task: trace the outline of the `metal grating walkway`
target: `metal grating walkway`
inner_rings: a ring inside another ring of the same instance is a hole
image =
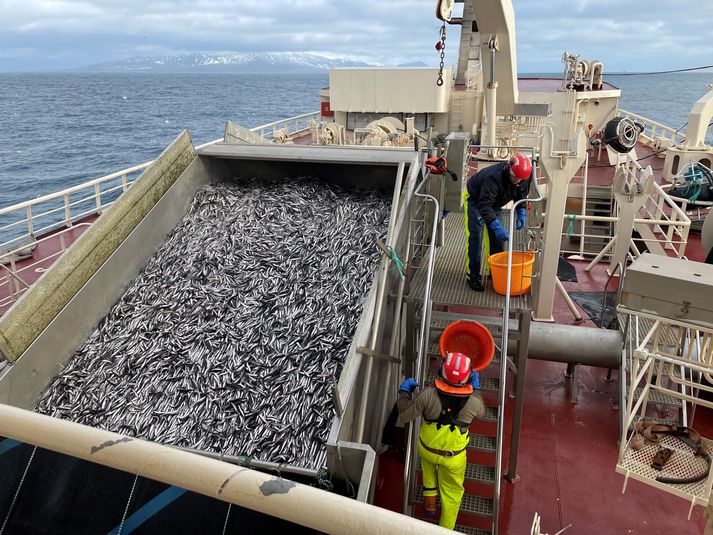
[[[467,447],[470,450],[474,450],[494,453],[496,450],[496,439],[495,437],[476,434],[471,433],[469,437],[469,443]]]
[[[492,287],[492,283],[489,279],[485,281],[485,292],[476,292],[471,290],[467,284],[465,273],[465,233],[463,221],[463,212],[450,212],[445,219],[445,235],[444,244],[437,250],[435,262],[431,295],[432,301],[436,304],[466,306],[499,310],[503,309],[505,302],[505,297],[494,292]],[[409,295],[420,297],[424,294],[426,270],[419,269],[412,282]],[[531,309],[530,294],[511,297],[511,309]],[[515,238],[517,243],[524,241],[525,237],[524,231],[517,231]]]
[[[469,494],[464,494],[461,503],[460,512],[462,512],[489,517],[492,517],[493,513],[493,500],[491,499]],[[413,502],[422,503],[423,499],[423,493],[422,486],[418,484]],[[440,506],[440,496],[437,501],[438,506]]]
[[[492,485],[494,483],[495,475],[495,468],[493,467],[486,466],[473,463],[466,463],[465,479],[471,481]],[[421,460],[419,459],[417,467],[418,470],[422,470]]]

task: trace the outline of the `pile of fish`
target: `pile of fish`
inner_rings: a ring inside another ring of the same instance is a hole
[[[43,413],[151,441],[314,468],[324,466],[326,454],[324,444],[334,415],[330,389],[337,381],[358,322],[379,254],[374,239],[385,237],[391,200],[382,193],[346,190],[309,178],[270,182],[242,178],[201,188],[184,218],[39,401],[36,410]]]

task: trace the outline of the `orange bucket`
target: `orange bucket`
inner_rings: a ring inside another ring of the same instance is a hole
[[[531,284],[531,278],[535,256],[534,252],[512,252],[512,259],[511,282],[511,296],[518,296],[526,293],[530,290]],[[494,291],[501,295],[506,295],[507,287],[507,270],[508,252],[500,252],[487,257],[490,268]]]
[[[439,344],[441,356],[445,356],[452,351],[462,353],[469,357],[475,370],[479,371],[485,369],[493,359],[495,348],[494,341],[491,334],[485,326],[475,321],[459,320],[448,325],[441,335]]]

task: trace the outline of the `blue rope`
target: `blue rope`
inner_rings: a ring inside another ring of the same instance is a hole
[[[683,173],[686,183],[686,188],[683,195],[691,201],[696,201],[700,194],[703,180],[705,178],[703,172],[698,172],[692,167],[691,169],[686,171]],[[688,196],[692,188],[692,195]]]
[[[565,214],[565,216],[569,222],[566,231],[566,236],[570,237],[574,235],[574,222],[576,218],[576,214]]]
[[[398,271],[401,280],[403,280],[405,276],[405,273],[403,264],[395,251],[392,246],[386,246],[391,255],[391,259],[395,265]]]

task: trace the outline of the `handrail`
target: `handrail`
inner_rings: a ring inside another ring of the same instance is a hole
[[[414,197],[421,197],[427,202],[434,203],[434,212],[432,225],[423,301],[424,308],[421,318],[420,337],[416,362],[415,377],[420,384],[424,384],[426,373],[426,368],[423,364],[427,356],[430,320],[431,316],[431,300],[430,295],[432,283],[435,254],[435,246],[440,214],[439,202],[436,198],[428,194],[420,193],[430,177],[430,173],[426,170],[422,153],[420,157],[420,163],[423,179],[414,192]],[[404,471],[404,487],[403,508],[404,514],[409,514],[409,493],[411,485],[411,477],[412,465],[415,465],[417,430],[420,426],[420,417],[410,423],[406,445],[406,451]]]
[[[493,499],[495,516],[493,534],[498,532],[499,517],[500,483],[502,476],[502,468],[505,408],[505,396],[507,373],[507,353],[509,333],[509,321],[511,290],[513,240],[508,240],[508,255],[505,303],[503,312],[501,350],[499,399],[496,444],[496,453],[494,495]],[[516,208],[521,204],[541,202],[546,198],[540,189],[537,180],[536,150],[532,147],[514,147],[531,151],[532,169],[532,182],[538,197],[533,199],[527,198],[517,201],[510,207],[509,226],[509,235],[513,236],[514,231],[515,213]]]

